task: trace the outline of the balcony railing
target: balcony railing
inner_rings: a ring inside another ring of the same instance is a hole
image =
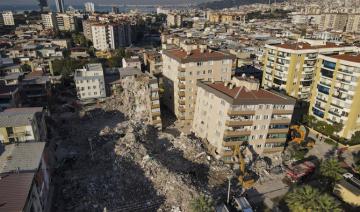
[[[255,110],[243,110],[245,111],[239,110],[229,110],[228,113],[228,115],[232,116],[243,115],[253,115],[255,114]]]
[[[235,130],[227,130],[224,132],[224,136],[227,137],[236,137],[244,135],[250,135],[251,133],[251,131],[249,130],[233,131]]]
[[[227,126],[251,126],[253,123],[253,121],[251,120],[227,120],[225,124]]]
[[[183,91],[179,91],[178,94],[180,97],[185,97],[185,92]]]

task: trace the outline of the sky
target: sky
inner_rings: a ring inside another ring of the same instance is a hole
[[[85,2],[93,2],[96,4],[122,4],[126,1],[126,4],[176,4],[193,3],[197,2],[212,1],[210,0],[64,0],[65,5],[79,5],[84,3]],[[0,5],[36,5],[38,4],[37,0],[0,0]],[[48,0],[48,1],[52,6],[54,4],[55,0]]]

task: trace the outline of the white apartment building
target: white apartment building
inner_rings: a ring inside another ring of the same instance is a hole
[[[13,18],[13,13],[10,11],[3,11],[1,14],[2,22],[4,26],[13,26],[15,25],[14,16]]]
[[[320,30],[327,30],[344,31],[346,27],[349,14],[345,13],[324,13],[326,14],[322,14],[321,17],[319,27]]]
[[[141,62],[139,57],[137,56],[133,56],[129,58],[123,58],[122,60],[122,64],[123,68],[129,67],[136,68],[140,69],[141,71]]]
[[[91,26],[91,30],[92,36],[93,45],[95,49],[104,51],[109,49],[114,48],[111,44],[111,37],[113,37],[113,35],[106,24],[95,24]]]
[[[91,13],[95,12],[95,8],[94,3],[90,2],[86,2],[84,5],[85,9],[85,12]]]
[[[91,99],[102,98],[106,97],[105,83],[104,79],[104,75],[102,65],[98,63],[94,64],[87,64],[84,68],[75,70],[75,74],[74,79],[76,86],[77,94],[79,99],[82,100]]]
[[[56,15],[54,13],[50,12],[49,13],[45,13],[41,14],[42,21],[42,25],[43,24],[45,29],[55,29],[56,27]]]
[[[284,95],[259,88],[259,82],[253,78],[240,77],[238,78],[234,77],[231,82],[212,82],[198,81],[197,97],[194,118],[192,126],[192,130],[198,137],[202,138],[210,151],[216,158],[224,160],[226,162],[234,162],[234,157],[238,157],[234,154],[234,150],[245,144],[249,147],[245,154],[250,160],[252,156],[268,154],[281,154],[284,148],[296,100]]]
[[[182,120],[184,125],[191,125],[194,113],[194,108],[196,101],[197,86],[196,85],[197,80],[204,80],[227,81],[231,80],[232,67],[235,57],[229,54],[211,50],[203,46],[200,48],[192,50],[179,49],[165,50],[162,55],[163,61],[164,98],[164,104],[175,114],[178,119]]]

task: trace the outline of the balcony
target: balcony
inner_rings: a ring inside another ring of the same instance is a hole
[[[228,113],[229,116],[245,115],[255,115],[255,111],[253,110],[240,111],[236,110],[229,110]]]
[[[254,123],[253,122],[252,120],[227,120],[225,123],[225,125],[230,127],[235,126],[250,126]]]
[[[274,109],[272,113],[272,114],[277,115],[287,114],[292,115],[293,114],[293,110],[284,110]]]
[[[282,128],[278,129],[270,129],[269,128],[268,133],[272,133],[270,134],[275,133],[288,133],[289,129],[287,128]]]
[[[153,112],[151,113],[152,117],[156,117],[161,115],[161,114],[160,110],[159,112]]]
[[[290,120],[292,119],[286,118],[282,119],[272,119],[270,122],[270,124],[288,124],[292,121]]]
[[[179,97],[185,97],[185,91],[179,91],[178,94]]]
[[[155,124],[161,124],[161,119],[157,119],[152,121],[154,125]]]
[[[286,141],[286,138],[267,138],[266,141],[268,143],[281,143]]]
[[[180,120],[185,120],[185,115],[179,115],[178,118]]]
[[[180,81],[184,81],[185,80],[185,76],[178,76],[178,78]]]
[[[151,88],[151,92],[158,92],[159,90],[159,88],[157,87],[151,87],[150,90]]]
[[[151,96],[151,100],[159,100],[159,96]]]
[[[185,100],[181,100],[181,99],[178,101],[179,105],[185,105],[186,104]]]
[[[178,71],[181,72],[185,72],[185,68],[180,68],[182,67],[178,68]]]
[[[225,147],[229,147],[241,145],[246,141],[225,141],[221,143],[223,144],[222,145]]]
[[[224,133],[224,137],[236,137],[244,135],[250,135],[251,133],[251,131],[249,130],[236,131],[232,130],[226,130]]]
[[[282,152],[284,149],[284,147],[275,147],[273,148],[264,148],[263,154],[264,152],[264,154],[269,153]]]
[[[184,107],[179,107],[178,109],[179,111],[184,113],[186,110]]]
[[[159,104],[155,104],[151,105],[151,109],[153,109],[160,108],[160,104],[158,103]]]
[[[185,89],[185,84],[181,83],[179,83],[178,86],[179,89]]]

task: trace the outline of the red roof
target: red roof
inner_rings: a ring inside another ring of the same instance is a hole
[[[360,54],[354,55],[356,54],[341,54],[337,55],[334,55],[329,57],[335,58],[341,60],[349,61],[351,62],[360,63]]]
[[[172,49],[174,50],[170,50],[164,51],[164,54],[176,60],[183,62],[198,62],[205,61],[218,60],[231,59],[235,59],[235,56],[221,52],[217,51],[205,50],[202,53],[200,49],[191,50],[188,55],[188,52],[182,49]]]
[[[330,48],[343,47],[345,46],[335,44],[335,43],[328,42],[324,45],[311,45],[308,43],[303,42],[300,42],[296,43],[289,43],[279,44],[273,45],[273,46],[281,48],[289,49],[294,50],[302,50],[315,49]]]

